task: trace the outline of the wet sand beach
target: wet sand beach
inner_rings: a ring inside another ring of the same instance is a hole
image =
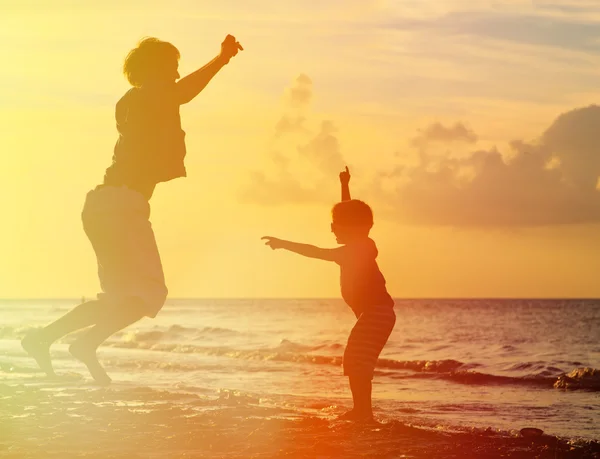
[[[37,386],[0,385],[0,457],[9,459],[110,458],[213,458],[236,459],[297,458],[501,458],[600,458],[600,445],[593,441],[570,442],[547,435],[526,439],[515,432],[476,429],[450,432],[405,424],[402,419],[392,419],[379,415],[381,424],[366,425],[334,420],[343,407],[314,405],[313,409],[304,412],[260,405],[260,400],[225,391],[211,398],[192,394],[176,393],[145,388],[96,388],[88,384],[71,387],[50,383]]]

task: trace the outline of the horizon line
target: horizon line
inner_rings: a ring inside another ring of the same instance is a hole
[[[448,296],[396,297],[395,295],[394,300],[400,300],[404,301],[409,300],[600,300],[600,297],[572,296],[574,297],[534,296],[519,297],[515,296]],[[342,297],[271,297],[267,296],[263,297],[200,297],[177,297],[167,298],[167,302],[170,300],[336,300],[343,301]],[[75,300],[83,298],[90,301],[96,298],[95,295],[88,297],[84,295],[80,296],[56,297],[12,297],[0,298],[0,301],[27,300]]]

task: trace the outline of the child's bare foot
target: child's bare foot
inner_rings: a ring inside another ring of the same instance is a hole
[[[107,385],[111,383],[111,379],[99,362],[96,356],[96,350],[87,348],[84,344],[75,342],[69,348],[69,352],[77,359],[84,363],[87,367],[91,375],[95,381],[102,385]]]
[[[37,334],[33,332],[24,337],[21,342],[22,347],[31,357],[35,359],[39,367],[43,371],[49,376],[56,376],[54,372],[49,352],[50,344],[38,339]]]
[[[352,409],[340,415],[335,419],[340,420],[355,420],[357,416],[357,415],[354,409]]]
[[[359,422],[364,423],[376,423],[372,413],[362,413],[353,409],[337,417],[337,420],[342,420]]]

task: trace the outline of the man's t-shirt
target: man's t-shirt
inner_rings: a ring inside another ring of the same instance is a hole
[[[352,309],[357,317],[371,307],[386,306],[393,308],[394,301],[387,291],[385,279],[380,271],[376,260],[378,251],[374,241],[368,237],[363,240],[349,244],[340,248],[335,261],[339,264],[341,269],[340,278],[342,296],[345,301]]]
[[[157,183],[164,182],[186,175],[184,160],[186,154],[185,133],[181,128],[179,109],[180,105],[177,95],[176,85],[157,88],[132,88],[120,99],[116,106],[116,120],[119,137],[115,146],[112,165],[106,170],[104,185],[125,185],[140,192],[149,199]]]

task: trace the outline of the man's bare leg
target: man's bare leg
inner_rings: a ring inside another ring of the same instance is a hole
[[[97,358],[96,352],[98,347],[113,334],[140,320],[144,315],[141,308],[141,303],[133,300],[132,304],[122,305],[120,309],[108,312],[109,317],[105,317],[97,323],[83,336],[77,339],[69,348],[71,354],[86,365],[91,375],[99,384],[106,385],[110,384],[111,379],[101,365]]]
[[[72,332],[89,326],[97,323],[102,313],[102,306],[98,300],[94,300],[78,305],[66,314],[42,329],[30,333],[22,339],[21,343],[23,348],[29,355],[35,359],[41,369],[49,376],[55,375],[52,365],[49,350],[52,343],[58,339]]]

